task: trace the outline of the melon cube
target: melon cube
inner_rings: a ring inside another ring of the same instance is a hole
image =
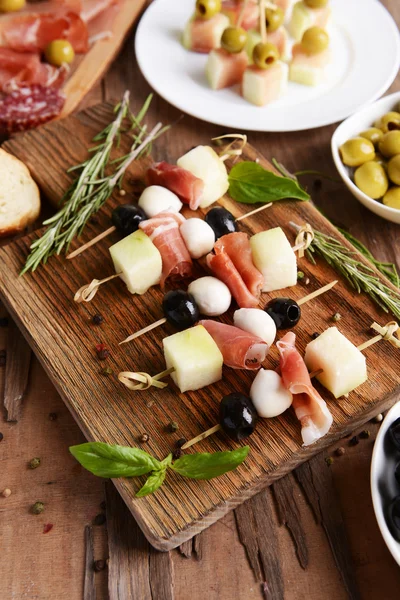
[[[276,100],[286,92],[288,80],[288,65],[281,61],[276,61],[275,64],[267,69],[261,69],[253,65],[246,69],[243,76],[242,87],[242,95],[247,101],[258,106],[263,106]]]
[[[147,235],[143,231],[139,230],[124,238],[109,248],[110,254],[113,261],[116,273],[121,273],[120,277],[126,284],[129,291],[133,294],[144,294],[150,287],[159,283],[162,271],[162,259],[159,251]]]
[[[201,209],[207,207],[221,198],[227,191],[229,187],[228,175],[225,164],[221,160],[214,150],[208,146],[197,146],[177,160],[177,165],[189,171],[204,181],[204,188],[202,198],[200,204]]]
[[[211,336],[201,324],[163,339],[163,343],[165,358],[167,369],[172,367],[176,370],[171,374],[172,379],[179,388],[182,393],[186,391],[195,390],[202,388],[218,381],[222,378],[223,357],[217,345]]]
[[[300,42],[305,31],[315,25],[324,28],[326,28],[329,22],[331,13],[331,9],[329,5],[323,8],[315,9],[310,8],[302,1],[296,3],[293,7],[291,18],[289,25],[289,32],[296,42]]]
[[[219,48],[223,31],[229,26],[230,22],[228,16],[218,13],[210,19],[204,19],[192,17],[187,23],[182,35],[182,44],[186,49],[201,53],[209,53],[212,49]]]
[[[262,273],[264,280],[262,291],[269,292],[282,289],[296,285],[297,281],[297,265],[296,256],[286,236],[281,228],[277,227],[269,230],[258,233],[250,238],[250,242],[254,264],[258,270]]]
[[[310,371],[321,369],[324,371],[316,377],[323,386],[331,392],[337,398],[349,393],[367,380],[367,369],[365,356],[335,327],[330,327],[317,338],[309,343],[306,348],[305,359],[306,364]]]
[[[311,55],[303,51],[300,45],[295,45],[293,48],[293,57],[289,71],[289,79],[294,82],[299,83],[304,85],[315,86],[323,82],[325,78],[325,69],[331,59],[331,52],[329,48],[324,51],[317,54]]]
[[[206,75],[211,88],[217,90],[232,86],[241,82],[243,75],[248,63],[248,59],[246,51],[238,53],[230,53],[222,48],[213,50],[209,54],[206,66]]]

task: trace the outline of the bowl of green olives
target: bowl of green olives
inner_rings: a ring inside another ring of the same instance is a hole
[[[333,158],[338,171],[347,187],[358,200],[367,208],[379,216],[392,222],[400,224],[400,91],[391,95],[384,97],[372,104],[365,107],[341,123],[334,133],[331,143]]]

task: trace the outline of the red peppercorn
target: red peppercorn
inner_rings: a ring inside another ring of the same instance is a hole
[[[106,348],[105,344],[101,343],[95,346],[96,352],[99,359],[100,360],[104,360],[108,358],[110,354],[109,350]]]
[[[45,524],[43,528],[43,533],[46,534],[52,530],[54,526],[53,524]]]

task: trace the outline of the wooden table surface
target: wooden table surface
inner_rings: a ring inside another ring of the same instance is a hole
[[[400,571],[384,545],[374,518],[369,487],[369,470],[373,443],[379,424],[369,423],[370,437],[353,446],[348,438],[260,494],[182,547],[170,553],[159,553],[150,548],[112,486],[84,471],[68,453],[68,446],[85,441],[80,431],[35,358],[32,357],[26,390],[18,422],[8,422],[5,415],[0,421],[0,489],[9,488],[13,494],[7,498],[0,497],[0,598],[6,600],[134,600],[257,600],[340,600],[350,598],[369,600],[396,600],[400,591]],[[349,194],[341,183],[310,177],[305,180],[318,207],[338,225],[344,227],[361,240],[381,259],[400,263],[399,227],[380,219],[366,210]],[[275,157],[294,172],[309,169],[335,175],[329,144],[335,125],[317,130],[282,134],[249,134],[249,141],[268,157]],[[158,141],[154,150],[156,158],[168,160],[172,147],[174,155],[225,131],[184,115],[156,96],[148,120],[175,123],[174,127]],[[133,31],[122,52],[101,83],[85,100],[85,106],[104,100],[118,99],[126,88],[131,90],[134,108],[138,108],[150,90],[135,65]],[[20,393],[30,356],[12,323],[4,321],[5,312],[0,305],[0,390]],[[395,0],[384,0],[385,4],[400,24],[400,4]],[[30,514],[30,506],[37,501],[45,502],[45,511],[39,515]],[[26,464],[34,457],[41,457],[41,467],[32,471]],[[338,458],[333,451],[340,445],[346,453]],[[400,90],[400,81],[398,77],[390,91]],[[329,468],[324,459],[334,455],[334,463]],[[98,570],[93,569],[95,559]]]

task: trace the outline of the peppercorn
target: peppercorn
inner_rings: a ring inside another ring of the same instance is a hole
[[[41,459],[37,457],[32,459],[31,459],[28,464],[28,467],[31,469],[35,469],[39,467],[41,463]]]
[[[43,527],[43,534],[47,534],[48,533],[53,529],[54,525],[49,523],[50,524],[45,524]]]
[[[177,448],[175,449],[174,449],[172,454],[173,458],[173,460],[177,460],[178,459],[182,456],[183,452],[181,449],[182,448]]]
[[[0,327],[7,327],[9,323],[9,321],[7,317],[3,317],[5,318],[0,318]]]
[[[332,316],[332,320],[335,322],[336,322],[340,321],[342,317],[341,318],[341,314],[337,312],[338,313],[336,313]]]
[[[354,446],[358,444],[359,442],[359,440],[357,436],[353,436],[349,441],[349,445],[352,446]]]
[[[99,572],[104,570],[106,566],[106,561],[101,559],[95,561],[93,567],[96,572]]]
[[[2,497],[7,498],[11,495],[12,492],[11,491],[9,488],[7,488],[3,490],[1,494]]]
[[[316,339],[321,335],[318,332],[314,332],[311,336],[311,337],[314,341]]]
[[[300,271],[298,271],[297,274],[297,280],[300,280],[304,278],[305,276],[304,272]]]
[[[314,191],[318,192],[319,191],[320,191],[322,187],[322,183],[321,179],[315,179],[312,184]]]
[[[4,438],[4,437],[3,433],[0,432],[0,443]]]
[[[53,421],[57,420],[58,416],[57,413],[53,412],[49,414],[49,420],[51,421]]]
[[[98,351],[98,356],[99,360],[105,360],[109,357],[110,353],[107,349],[103,350],[102,349],[99,353]]]
[[[168,424],[167,429],[168,431],[172,433],[177,431],[179,428],[179,426],[177,422],[172,421]]]
[[[345,453],[345,448],[341,447],[340,447],[336,449],[335,454],[338,456],[343,456]]]
[[[328,467],[329,467],[333,464],[334,460],[333,457],[329,457],[325,458],[325,461]]]
[[[378,423],[382,422],[383,418],[383,415],[381,414],[379,414],[375,416],[372,420],[373,423]]]
[[[103,316],[99,314],[94,314],[92,318],[92,322],[94,325],[98,325],[102,324],[104,320]]]
[[[101,513],[99,513],[93,520],[93,525],[99,526],[103,525],[106,521],[106,517],[105,514]]]
[[[44,503],[40,501],[36,501],[31,507],[31,513],[35,515],[39,515],[40,514],[44,511],[45,507]]]
[[[177,448],[181,448],[186,442],[187,440],[185,438],[181,438],[176,441],[176,446]]]
[[[113,372],[111,368],[109,367],[107,367],[102,369],[101,368],[100,373],[107,376],[112,374]]]
[[[363,439],[368,439],[370,436],[371,435],[369,430],[363,430],[359,435],[360,438]]]
[[[150,438],[149,434],[145,433],[144,433],[140,436],[139,441],[139,442],[144,443],[148,442]]]

